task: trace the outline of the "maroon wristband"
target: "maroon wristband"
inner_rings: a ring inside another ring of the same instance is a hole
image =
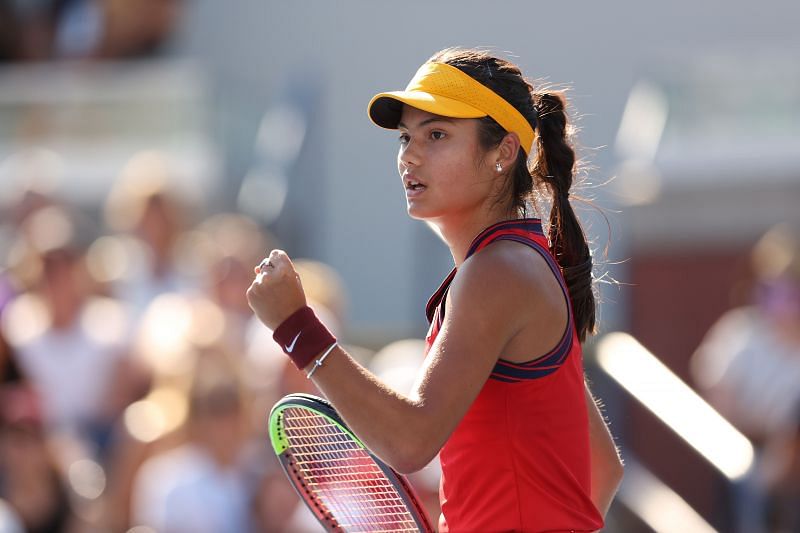
[[[310,307],[305,306],[291,315],[278,326],[273,333],[273,338],[301,371],[318,355],[337,340],[320,321]]]

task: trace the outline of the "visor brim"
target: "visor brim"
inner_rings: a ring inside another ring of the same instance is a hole
[[[420,91],[394,91],[390,92],[380,93],[373,97],[369,104],[368,109],[370,118],[377,126],[388,129],[397,129],[402,113],[403,103],[418,109],[438,115],[453,118],[477,118],[487,116],[485,112],[464,103],[451,98]]]

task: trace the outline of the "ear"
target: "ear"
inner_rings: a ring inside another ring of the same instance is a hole
[[[517,159],[520,148],[520,140],[516,133],[507,133],[495,150],[497,159],[495,162],[500,164],[503,169],[511,168]]]

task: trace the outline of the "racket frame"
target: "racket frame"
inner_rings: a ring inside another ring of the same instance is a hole
[[[317,500],[317,498],[306,485],[302,476],[297,469],[288,451],[291,446],[283,430],[283,412],[290,407],[303,408],[314,412],[328,420],[352,438],[370,457],[394,486],[410,514],[414,519],[421,531],[426,533],[434,531],[425,510],[419,502],[413,489],[404,476],[398,473],[371,452],[347,426],[330,403],[324,399],[310,394],[294,393],[285,396],[274,405],[269,416],[269,431],[271,444],[284,471],[298,495],[306,504],[323,527],[330,531],[343,531],[334,518]]]

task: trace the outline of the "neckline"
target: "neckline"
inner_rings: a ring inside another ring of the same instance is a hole
[[[472,241],[466,255],[465,261],[474,253],[483,241],[497,230],[503,227],[513,227],[542,235],[541,219],[537,218],[521,218],[502,221],[493,224],[481,231]],[[439,287],[428,300],[426,307],[426,315],[429,322],[433,321],[435,311],[439,304],[445,297],[450,285],[459,268],[454,266]]]
[[[505,220],[493,224],[481,231],[471,242],[464,259],[465,260],[475,253],[480,244],[486,237],[499,228],[506,226],[517,226],[522,229],[542,234],[541,218],[520,218],[518,219]]]

